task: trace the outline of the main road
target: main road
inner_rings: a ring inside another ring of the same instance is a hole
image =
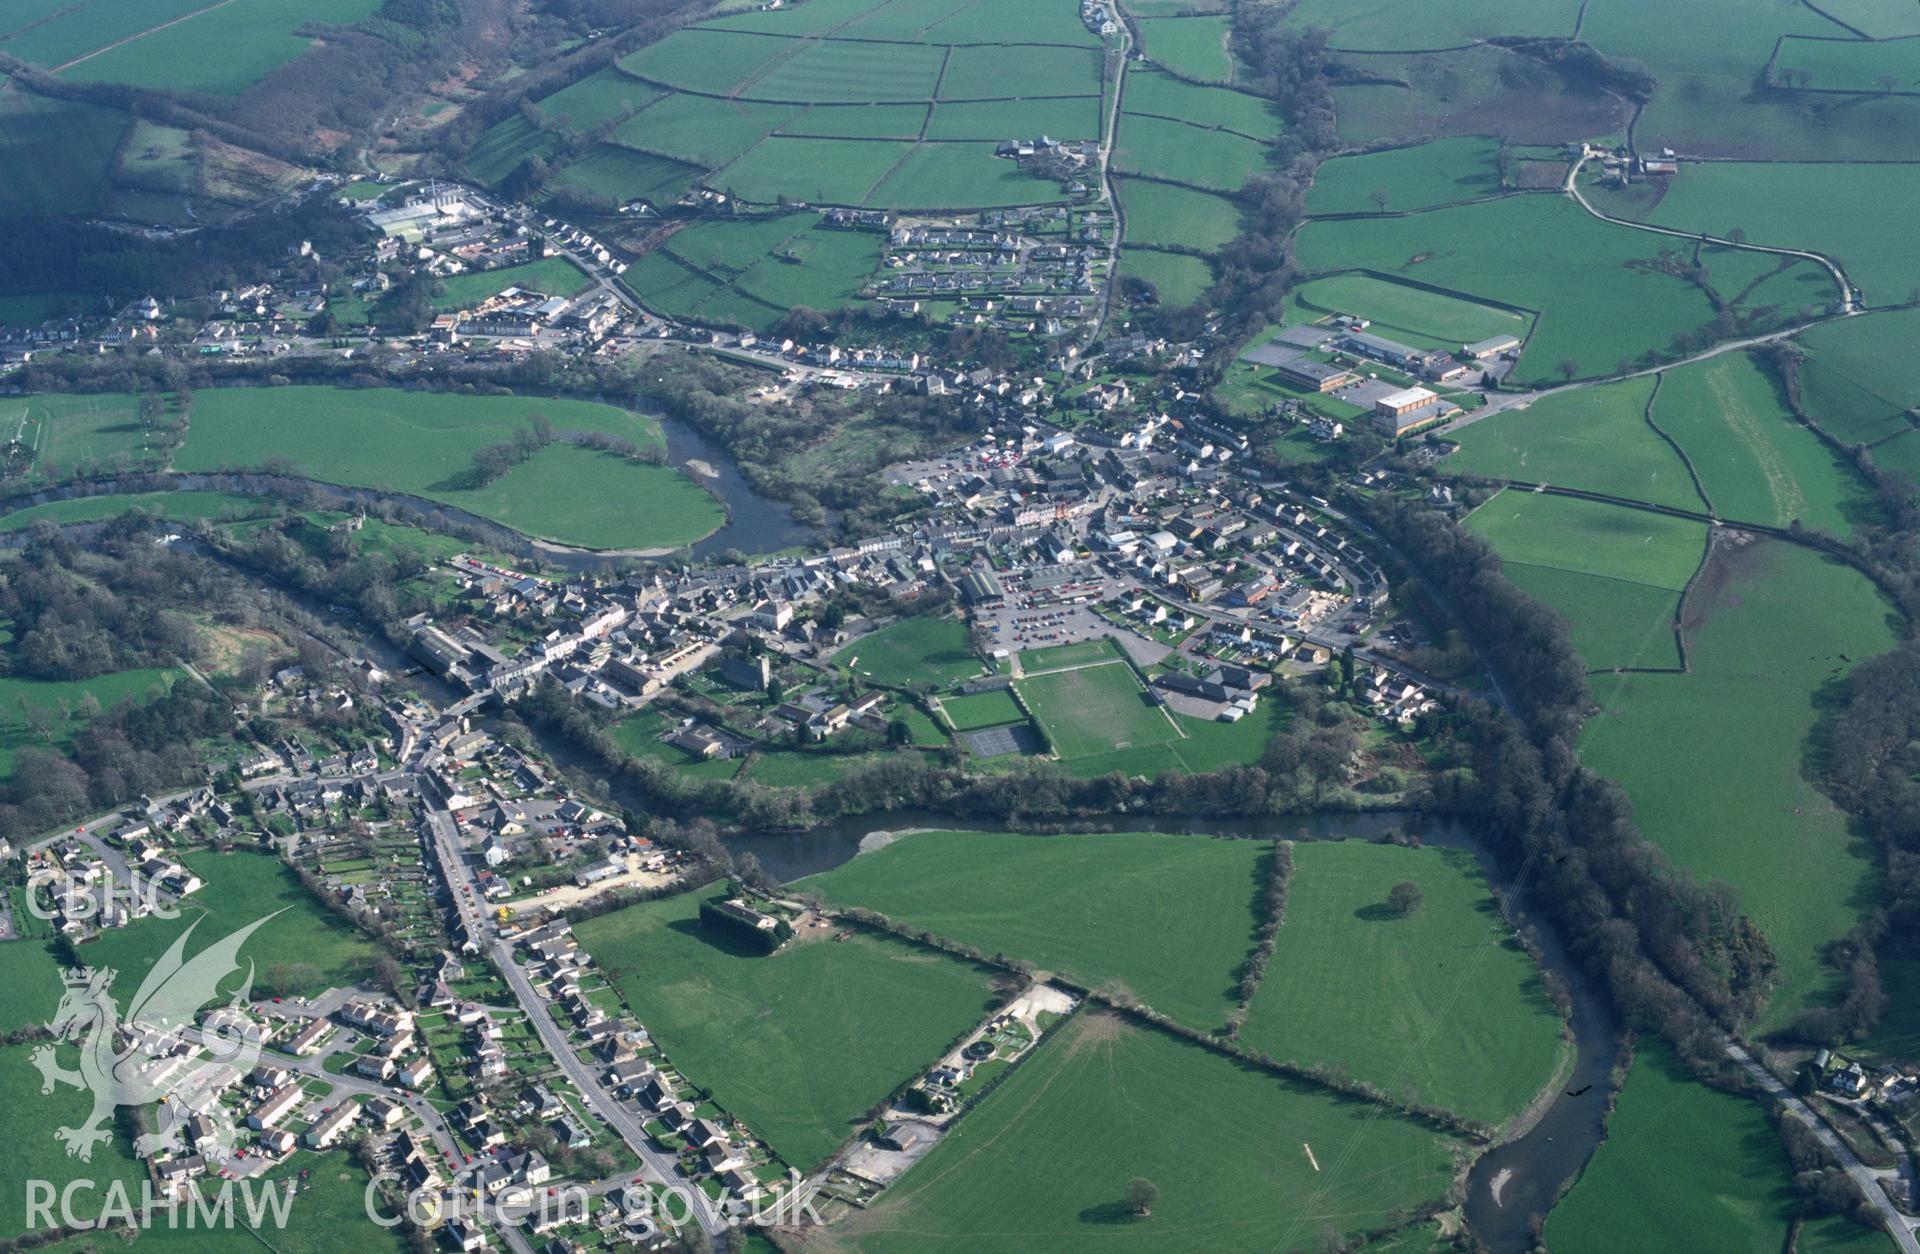
[[[608,1123],[659,1180],[675,1188],[690,1205],[692,1217],[710,1238],[726,1230],[728,1225],[703,1191],[684,1179],[674,1158],[657,1148],[634,1113],[603,1085],[599,1072],[580,1059],[567,1035],[551,1016],[548,1004],[537,992],[507,945],[486,920],[474,873],[459,846],[452,816],[445,811],[429,810],[428,815],[441,872],[469,938],[477,945],[484,945],[549,1053],[595,1112]]]

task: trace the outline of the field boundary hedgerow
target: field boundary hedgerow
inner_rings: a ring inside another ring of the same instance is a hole
[[[1694,463],[1681,444],[1659,425],[1654,417],[1654,405],[1667,377],[1663,373],[1654,376],[1654,385],[1648,394],[1643,411],[1643,418],[1648,427],[1664,442],[1669,446],[1688,471],[1693,487],[1710,517],[1717,519],[1719,516]]]

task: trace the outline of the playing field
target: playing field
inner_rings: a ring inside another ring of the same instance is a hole
[[[1311,273],[1363,269],[1538,311],[1539,323],[1516,372],[1521,381],[1534,382],[1560,376],[1562,360],[1578,375],[1595,375],[1667,350],[1675,334],[1704,327],[1714,317],[1712,305],[1697,286],[1640,265],[1658,256],[1657,236],[1596,221],[1571,202],[1554,196],[1518,195],[1478,204],[1437,209],[1401,217],[1311,221],[1300,229],[1295,247],[1302,267]]]
[[[1033,672],[1119,659],[1124,656],[1119,646],[1111,637],[1103,636],[1088,640],[1021,650],[1019,656],[1022,669]]]
[[[1583,489],[1635,500],[1704,511],[1705,507],[1693,485],[1684,462],[1646,422],[1645,411],[1655,383],[1650,377],[1550,395],[1523,409],[1508,410],[1455,433],[1461,448],[1442,463],[1448,471]]]
[[[1286,916],[1273,955],[1240,1036],[1246,1046],[1277,1058],[1345,1068],[1350,1074],[1401,1098],[1428,1103],[1495,1126],[1521,1112],[1554,1075],[1562,1051],[1560,1020],[1546,996],[1533,961],[1514,940],[1472,855],[1466,851],[1350,842],[1295,842]],[[1399,882],[1414,882],[1424,895],[1419,909],[1404,918],[1387,905],[1389,890]]]
[[[1499,193],[1498,142],[1482,136],[1468,136],[1330,160],[1318,168],[1306,205],[1314,215],[1396,212],[1425,209]]]
[[[1500,553],[1506,577],[1567,619],[1574,645],[1591,668],[1677,668],[1681,663],[1673,632],[1682,591],[1702,560],[1707,533],[1706,524],[1572,498],[1510,490],[1497,495],[1469,516],[1465,525],[1484,536]]]
[[[1599,676],[1592,685],[1601,712],[1586,724],[1581,751],[1586,763],[1627,789],[1642,832],[1703,881],[1721,880],[1738,890],[1742,909],[1756,920],[1778,956],[1780,984],[1758,1030],[1771,1030],[1822,999],[1837,985],[1836,973],[1821,961],[1825,948],[1857,924],[1879,874],[1866,846],[1849,833],[1847,817],[1811,782],[1807,752],[1826,689],[1862,661],[1894,647],[1891,610],[1864,576],[1802,547],[1775,541],[1751,540],[1714,553],[1689,598],[1685,627],[1690,673]]]
[[[1209,773],[1234,765],[1248,765],[1258,762],[1273,737],[1291,721],[1287,705],[1277,699],[1263,700],[1252,714],[1230,724],[1175,714],[1175,721],[1187,735],[1183,739],[1090,755],[1062,763],[1063,772],[1081,778],[1092,778],[1112,772],[1151,778],[1163,771],[1182,773]]]
[[[525,429],[532,415],[546,414],[558,432],[593,431],[621,436],[644,448],[661,440],[657,424],[640,415],[601,404],[544,398],[474,397],[390,390],[291,387],[272,389],[209,389],[197,394],[188,438],[174,459],[182,471],[254,466],[284,458],[302,472],[328,481],[412,493],[463,508],[528,534],[594,548],[678,546],[720,527],[724,514],[713,498],[678,471],[562,443],[545,448],[489,485],[473,487],[472,454]]]
[[[850,644],[834,656],[836,664],[850,667],[854,673],[883,686],[941,688],[981,674],[984,668],[972,648],[966,624],[955,618],[908,618]]]
[[[1748,354],[1729,354],[1667,373],[1654,402],[1653,419],[1685,451],[1715,512],[1722,518],[1785,527],[1795,522],[1843,537],[1876,513],[1854,467],[1794,419],[1770,370]]]
[[[1025,721],[1026,717],[1010,693],[1004,690],[996,690],[963,696],[949,696],[941,699],[941,707],[956,730],[964,732]]]
[[[117,458],[136,458],[145,450],[149,435],[140,415],[140,398],[128,393],[100,393],[96,394],[43,394],[24,397],[0,398],[0,440],[16,441],[33,450],[35,471],[51,480],[90,466],[105,467]],[[163,406],[165,419],[177,416],[170,404]]]
[[[1117,661],[1031,676],[1016,683],[1019,691],[1061,758],[1072,759],[1116,750],[1177,740],[1179,732],[1160,707],[1152,703],[1130,667]]]
[[[1213,1030],[1237,1003],[1237,985],[1254,940],[1267,876],[1267,847],[1261,842],[1147,833],[1045,836],[998,832],[947,831],[909,835],[804,882],[834,902],[877,910],[892,919],[991,952],[1021,959],[1086,986],[1113,986],[1194,1028]]]
[[[1388,1113],[1258,1072],[1156,1030],[1133,1026],[1104,1014],[1083,1012],[1047,1041],[873,1208],[849,1220],[842,1239],[862,1250],[1307,1249],[1324,1232],[1355,1234],[1379,1226],[1390,1213],[1440,1195],[1453,1171],[1454,1142]],[[1149,1218],[1134,1220],[1123,1201],[1123,1189],[1134,1176],[1148,1178],[1160,1192]]]
[[[1688,1077],[1662,1048],[1648,1043],[1634,1063],[1607,1126],[1607,1135],[1573,1188],[1550,1215],[1544,1237],[1553,1250],[1581,1254],[1664,1247],[1675,1232],[1687,1231],[1689,1248],[1734,1251],[1780,1247],[1797,1206],[1789,1181],[1790,1170],[1780,1143],[1762,1108],[1751,1100],[1704,1087]]]
[[[627,907],[580,924],[575,932],[672,1063],[796,1167],[807,1170],[859,1129],[863,1113],[936,1059],[941,1050],[990,1008],[989,973],[941,954],[863,932],[836,942],[830,933],[812,929],[772,957],[745,951],[699,924],[699,893]]]
[[[1345,274],[1312,281],[1295,288],[1288,297],[1299,321],[1314,321],[1333,313],[1362,317],[1373,323],[1372,332],[1407,344],[1447,351],[1501,335],[1512,335],[1524,342],[1534,321],[1529,315],[1362,274]]]

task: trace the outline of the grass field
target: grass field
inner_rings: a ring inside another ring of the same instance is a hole
[[[923,143],[915,147],[867,198],[867,204],[902,210],[952,210],[1052,203],[1065,198],[1058,185],[1029,176],[1014,162],[994,156],[994,142]]]
[[[1822,999],[1836,984],[1835,974],[1820,961],[1824,948],[1855,925],[1879,875],[1864,843],[1849,833],[1846,816],[1808,780],[1805,756],[1825,690],[1858,663],[1894,646],[1891,611],[1865,577],[1799,546],[1756,539],[1740,549],[1714,554],[1689,600],[1685,626],[1690,674],[1604,676],[1593,683],[1600,713],[1586,724],[1581,752],[1588,765],[1623,785],[1632,800],[1641,829],[1682,867],[1733,886],[1779,956],[1780,987],[1758,1026],[1771,1030]]]
[[[804,110],[801,105],[719,100],[674,92],[621,123],[612,133],[614,141],[636,149],[655,152],[709,169],[725,166]]]
[[[467,308],[480,303],[513,286],[551,296],[571,297],[591,286],[593,282],[573,262],[563,257],[549,257],[541,260],[490,270],[455,275],[441,281],[442,293],[434,298],[433,305],[438,310],[453,310]]]
[[[1449,471],[1591,490],[1629,499],[1705,511],[1683,462],[1643,417],[1655,383],[1649,377],[1548,396],[1524,409],[1505,411],[1455,433],[1461,448],[1441,464]]]
[[[1314,215],[1398,212],[1430,208],[1498,193],[1501,188],[1496,140],[1481,136],[1465,136],[1327,161],[1316,171],[1306,207]]]
[[[1211,191],[1236,192],[1251,176],[1266,169],[1266,144],[1232,132],[1203,128],[1154,116],[1130,115],[1123,118],[1112,162],[1115,171],[1154,177]]]
[[[617,66],[632,75],[667,85],[724,95],[762,71],[801,50],[803,44],[770,35],[706,29],[687,28],[620,58]]]
[[[0,440],[16,440],[34,450],[35,469],[49,477],[59,477],[90,464],[107,465],[113,458],[138,456],[146,447],[147,433],[140,416],[140,397],[126,393],[46,394],[0,399]]]
[[[103,197],[120,143],[131,122],[127,113],[97,105],[38,96],[17,88],[0,93],[0,164],[10,175],[0,181],[0,218],[30,213],[81,213],[95,207]],[[10,51],[10,44],[0,43],[0,51]]]
[[[1472,854],[1462,851],[1349,842],[1296,842],[1286,913],[1270,967],[1253,1001],[1240,1038],[1256,1051],[1308,1064],[1336,1065],[1392,1094],[1413,1098],[1495,1126],[1520,1113],[1554,1075],[1561,1053],[1561,1021],[1547,998],[1534,963],[1514,939]],[[1414,882],[1425,896],[1416,913],[1402,918],[1386,904],[1389,890],[1399,882]]]
[[[1920,336],[1920,309],[1872,314],[1810,329],[1797,338],[1809,358],[1802,370],[1803,399],[1812,416],[1835,437],[1847,443],[1868,443],[1909,428],[1901,412],[1920,403],[1920,360],[1906,349]]]
[[[1061,758],[1073,759],[1131,747],[1164,743],[1177,739],[1179,733],[1162,709],[1152,703],[1130,667],[1123,663],[1113,662],[1031,676],[1015,684]]]
[[[93,0],[89,3],[63,5],[57,12],[42,15],[44,20],[16,24],[10,18],[3,21],[11,29],[0,49],[21,60],[44,66],[58,66],[205,7],[202,0]]]
[[[1288,15],[1293,26],[1329,28],[1333,48],[1387,51],[1455,47],[1490,36],[1572,36],[1581,6],[1578,0],[1434,0],[1419,7],[1417,21],[1408,21],[1408,10],[1400,0],[1302,0]]]
[[[698,166],[608,143],[595,147],[579,160],[570,164],[556,176],[557,181],[619,201],[643,199],[658,205],[671,204],[685,192],[700,172]]]
[[[23,529],[42,521],[58,524],[96,521],[116,517],[135,510],[164,517],[183,520],[227,518],[261,512],[264,503],[257,498],[222,492],[151,492],[82,498],[33,506],[0,517],[0,532]]]
[[[1090,755],[1064,763],[1061,768],[1069,775],[1089,779],[1112,772],[1153,777],[1164,771],[1179,773],[1209,773],[1231,765],[1246,765],[1258,762],[1272,738],[1292,720],[1287,705],[1271,698],[1259,704],[1254,713],[1232,724],[1174,714],[1175,721],[1187,735],[1183,739]]]
[[[475,177],[490,185],[498,184],[530,157],[551,155],[560,145],[560,137],[535,127],[516,112],[490,129],[466,155],[465,164]]]
[[[613,724],[610,730],[615,741],[632,756],[652,759],[690,777],[704,779],[731,779],[738,773],[741,765],[737,759],[701,759],[660,739],[668,729],[668,721],[654,709],[643,709]]]
[[[1743,1251],[1781,1248],[1797,1203],[1789,1184],[1789,1169],[1781,1145],[1762,1108],[1751,1100],[1704,1087],[1688,1078],[1663,1050],[1648,1043],[1633,1065],[1608,1123],[1608,1135],[1576,1183],[1548,1218],[1544,1237],[1553,1250],[1581,1254],[1665,1247],[1675,1232],[1686,1232],[1689,1250]]]
[[[1920,285],[1920,246],[1895,215],[1860,211],[1859,206],[1912,203],[1920,194],[1920,166],[1898,164],[1791,164],[1722,162],[1687,167],[1647,219],[1654,224],[1722,236],[1739,227],[1752,243],[1817,251],[1837,259],[1871,304],[1902,302]]]
[[[879,263],[880,244],[874,233],[815,229],[819,215],[804,214],[762,218],[720,219],[695,224],[672,235],[660,249],[641,259],[624,278],[649,306],[668,313],[720,313],[717,303],[730,298],[745,302],[733,308],[734,319],[762,330],[795,305],[831,311],[853,300]]]
[[[1654,236],[1596,221],[1563,197],[1525,195],[1397,217],[1308,222],[1295,237],[1300,266],[1311,273],[1363,269],[1538,311],[1539,323],[1515,374],[1520,381],[1535,382],[1557,376],[1560,361],[1570,361],[1578,376],[1611,372],[1619,363],[1666,351],[1677,332],[1697,330],[1713,319],[1713,308],[1700,289],[1675,277],[1630,266],[1658,255]]]
[[[1130,179],[1118,180],[1120,201],[1126,217],[1126,238],[1129,243],[1212,251],[1232,241],[1240,232],[1240,210],[1226,197],[1169,184]]]
[[[1206,1031],[1216,1027],[1236,1003],[1240,969],[1251,950],[1265,883],[1268,849],[1260,842],[1149,833],[1037,836],[1014,833],[950,831],[914,833],[804,882],[835,902],[874,909],[893,919],[978,948],[1025,960],[1086,986],[1114,985],[1183,1023]]]
[[[1112,638],[1103,636],[1088,640],[1021,650],[1019,656],[1022,668],[1029,672],[1083,665],[1089,663],[1119,659],[1124,656],[1118,645]]]
[[[716,174],[711,179],[715,186],[751,203],[774,204],[784,196],[813,203],[858,206],[867,202],[876,185],[913,149],[906,141],[857,141],[771,136]]]
[[[0,774],[11,774],[14,758],[21,749],[30,747],[63,752],[87,721],[76,709],[86,695],[91,694],[104,711],[127,699],[143,705],[177,678],[177,672],[164,669],[143,669],[110,673],[86,680],[55,681],[9,676],[0,678]],[[34,719],[47,719],[44,731],[35,728],[27,713],[32,710]]]
[[[790,56],[781,59],[770,72],[752,82],[744,94],[753,98],[807,102],[916,102],[932,99],[947,53],[941,48],[923,45],[822,41],[807,43]]]
[[[715,500],[677,470],[635,462],[568,444],[551,445],[486,487],[471,487],[471,454],[526,427],[529,417],[544,413],[559,431],[600,431],[624,437],[644,448],[662,439],[653,420],[606,405],[544,398],[476,397],[395,391],[290,387],[275,389],[209,389],[196,397],[190,434],[174,460],[182,471],[258,465],[272,458],[285,458],[306,473],[328,481],[412,493],[460,507],[532,535],[597,548],[681,545],[712,532],[724,519]]]
[[[1212,273],[1204,259],[1183,255],[1135,248],[1123,251],[1119,268],[1120,276],[1140,279],[1152,284],[1162,306],[1179,307],[1200,301],[1213,281]]]
[[[1101,89],[1101,54],[1095,49],[1032,45],[956,47],[950,52],[939,90],[940,100],[959,100],[1085,94],[1097,96]]]
[[[787,1162],[806,1170],[857,1130],[862,1114],[935,1059],[939,1051],[990,1008],[988,973],[937,953],[863,932],[839,943],[814,930],[773,957],[744,952],[700,925],[696,893],[616,910],[579,925],[575,932],[676,1067],[731,1113],[741,1118]]]
[[[1229,83],[1233,76],[1233,65],[1227,49],[1230,21],[1221,15],[1141,19],[1136,23],[1145,53],[1153,60],[1184,78],[1213,83]]]
[[[1517,142],[1554,142],[1569,134],[1602,135],[1623,129],[1631,114],[1622,102],[1551,75],[1534,73],[1529,58],[1496,46],[1480,45],[1456,51],[1409,55],[1377,54],[1366,57],[1366,67],[1380,80],[1334,87],[1338,139],[1354,146],[1391,142],[1422,142],[1437,135],[1508,134]]]
[[[60,974],[62,964],[54,948],[43,939],[18,939],[0,944],[0,989],[6,990],[0,997],[0,1032],[12,1032],[29,1025],[43,1023],[53,1015],[63,993]],[[22,917],[19,925],[47,927],[46,923]]]
[[[275,915],[250,937],[240,952],[241,969],[221,989],[238,988],[250,960],[258,978],[280,964],[304,964],[318,972],[318,982],[292,990],[307,995],[367,978],[375,953],[372,943],[307,893],[290,871],[272,856],[251,852],[217,853],[205,851],[183,856],[182,861],[205,881],[203,889],[181,902],[179,919],[148,918],[105,933],[81,947],[80,956],[92,966],[111,966],[119,972],[115,991],[127,998],[176,938],[190,927],[196,928],[188,945],[189,957],[257,920]]]
[[[840,1239],[861,1250],[1305,1249],[1325,1230],[1351,1234],[1380,1226],[1388,1213],[1440,1195],[1452,1171],[1455,1142],[1390,1115],[1249,1069],[1162,1032],[1133,1026],[1104,1014],[1085,1012],[1063,1027],[870,1210],[851,1219]],[[1132,1220],[1122,1199],[1126,1182],[1137,1175],[1153,1180],[1161,1193],[1149,1219]],[[1314,1171],[1307,1146],[1325,1170]]]
[[[779,131],[785,134],[862,139],[917,139],[927,126],[930,110],[927,105],[843,105],[821,104],[808,107],[791,116]]]
[[[1707,525],[1663,515],[1563,497],[1506,490],[1469,515],[1467,526],[1487,539],[1500,552],[1506,577],[1568,619],[1573,643],[1592,668],[1676,668],[1681,664],[1673,633],[1681,593],[1704,557]]]
[[[1888,90],[1911,90],[1916,71],[1920,69],[1920,44],[1909,38],[1874,42],[1848,38],[1788,37],[1780,44],[1773,63],[1778,75],[1798,72],[1807,76],[1809,84],[1825,91],[1849,91],[1879,95]]]
[[[883,686],[944,688],[960,680],[979,676],[984,668],[972,648],[966,624],[956,618],[907,618],[844,647],[834,658],[836,664],[850,667],[854,673]]]
[[[1333,312],[1363,317],[1374,323],[1373,332],[1416,346],[1449,351],[1505,333],[1525,340],[1534,321],[1529,315],[1361,274],[1346,274],[1315,280],[1297,287],[1288,296],[1298,321],[1315,321]]]
[[[32,1063],[34,1044],[0,1045],[0,1101],[19,1118],[14,1133],[0,1141],[0,1187],[10,1200],[0,1208],[0,1239],[15,1239],[26,1233],[28,1180],[64,1182],[90,1178],[96,1186],[75,1191],[74,1211],[85,1216],[97,1215],[111,1183],[119,1183],[136,1200],[146,1173],[125,1134],[115,1127],[113,1139],[95,1151],[93,1159],[84,1163],[69,1156],[54,1132],[59,1126],[80,1126],[90,1114],[93,1098],[88,1091],[62,1086],[43,1096],[41,1074]],[[59,1061],[71,1068],[77,1051],[68,1048]],[[115,992],[124,998],[132,992],[116,981]]]
[[[1010,693],[1004,690],[994,690],[970,695],[944,697],[940,705],[957,731],[966,731],[1005,725],[1024,721],[1026,717]]]
[[[943,102],[935,107],[924,136],[931,140],[1002,140],[1044,134],[1055,139],[1098,139],[1101,127],[1100,96],[1090,95],[1040,99]]]
[[[1221,87],[1195,85],[1159,71],[1139,67],[1127,73],[1122,107],[1124,113],[1169,118],[1197,126],[1216,127],[1268,142],[1278,135],[1284,126],[1267,101],[1250,94]]]
[[[1725,518],[1782,527],[1796,522],[1844,537],[1875,515],[1865,487],[1852,466],[1794,419],[1771,372],[1748,354],[1730,354],[1667,373],[1654,402],[1653,419],[1686,452],[1716,513]]]
[[[660,97],[660,91],[609,66],[537,101],[537,106],[550,125],[561,126],[581,134],[589,133],[601,125],[645,108]]]
[[[161,90],[199,92],[227,96],[237,95],[309,49],[313,41],[294,32],[309,26],[350,26],[377,10],[380,0],[240,0],[143,35],[89,57],[65,72],[65,77],[87,82],[112,82]]]
[[[831,753],[779,750],[759,753],[745,769],[745,778],[771,786],[813,788],[832,782],[883,759],[883,755],[876,753]],[[917,763],[919,758],[909,755],[904,760]]]

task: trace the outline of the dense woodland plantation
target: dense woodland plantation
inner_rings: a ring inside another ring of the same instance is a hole
[[[0,1250],[655,1250],[1920,1251],[1920,250],[1920,0],[16,0],[0,17],[0,1127]]]

